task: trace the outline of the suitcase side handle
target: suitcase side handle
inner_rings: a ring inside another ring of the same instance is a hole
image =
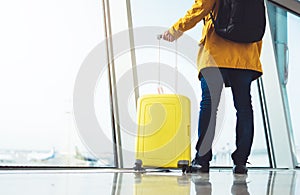
[[[190,125],[191,124],[187,125],[187,134],[189,138],[190,136]]]

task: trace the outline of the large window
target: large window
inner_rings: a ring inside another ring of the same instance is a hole
[[[135,0],[129,1],[67,0],[63,1],[55,0],[47,2],[35,0],[23,1],[0,2],[0,18],[7,18],[1,23],[0,50],[2,54],[0,61],[0,86],[1,90],[0,115],[0,166],[89,166],[106,167],[119,166],[132,167],[135,159],[136,121],[136,97],[148,94],[157,94],[160,83],[166,93],[179,93],[190,97],[192,105],[191,118],[192,149],[197,141],[197,130],[199,106],[201,93],[195,62],[198,50],[198,42],[202,34],[202,21],[175,43],[156,40],[157,34],[161,34],[185,14],[194,1],[175,2],[170,0],[158,1]],[[299,17],[283,11],[286,25],[281,28],[286,31],[284,42],[275,40],[276,45],[282,49],[285,55],[281,56],[285,64],[279,64],[279,73],[285,97],[286,114],[297,154],[300,160],[300,144],[297,118],[300,108],[296,100],[299,95],[297,74],[300,60],[297,54],[299,39],[296,35],[300,22]],[[230,155],[235,150],[235,112],[233,104],[231,90],[226,88],[223,95],[225,102],[221,102],[219,126],[213,148],[214,155],[212,165],[217,166],[232,166]],[[270,167],[258,87],[257,82],[252,83],[252,96],[255,120],[255,136],[251,155],[249,160],[254,167]],[[263,53],[262,58],[272,60],[269,54],[273,47]],[[77,115],[73,104],[80,105],[84,111]],[[77,96],[78,81],[82,90],[81,96]],[[269,30],[264,39],[271,40]],[[93,118],[96,126],[89,125]],[[92,104],[85,104],[85,100],[92,101]],[[85,90],[90,93],[91,97],[86,96]],[[268,66],[268,60],[265,60],[264,67]],[[81,124],[82,120],[86,122],[86,126]],[[192,150],[192,158],[196,151]]]

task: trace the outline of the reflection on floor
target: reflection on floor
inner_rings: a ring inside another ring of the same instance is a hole
[[[89,170],[48,170],[20,171],[4,170],[0,171],[0,194],[10,194],[51,195],[55,194],[68,195],[75,195],[79,194],[90,195],[163,195],[189,195],[234,194],[246,195],[250,194],[254,195],[273,194],[284,195],[282,194],[296,195],[300,194],[300,170],[249,169],[248,176],[237,175],[233,175],[230,169],[212,169],[209,174],[200,174],[182,175],[180,171],[168,172],[154,172],[143,174],[139,174],[133,173],[127,170],[105,169],[91,169]]]

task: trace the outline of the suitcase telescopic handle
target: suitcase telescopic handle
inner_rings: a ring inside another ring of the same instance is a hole
[[[157,37],[158,40],[161,40],[163,36],[162,34],[158,34]]]
[[[161,85],[161,77],[160,79],[161,74],[160,70],[161,62],[161,40],[163,37],[163,35],[161,34],[159,34],[156,36],[158,40],[158,66],[159,64],[158,69],[159,75],[158,92],[159,94],[164,93],[163,90],[162,86]],[[178,52],[177,54],[178,49],[177,44],[177,40],[175,40],[175,93],[179,92],[178,91]]]

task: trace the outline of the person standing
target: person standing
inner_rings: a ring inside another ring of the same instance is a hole
[[[231,87],[236,115],[237,119],[236,124],[236,149],[231,155],[233,162],[233,173],[246,174],[248,170],[246,166],[247,161],[250,154],[253,141],[254,129],[253,114],[251,98],[251,83],[256,79],[262,75],[262,66],[260,61],[260,57],[262,46],[262,41],[258,41],[253,43],[238,43],[223,38],[216,34],[210,13],[216,18],[219,6],[219,0],[195,0],[194,4],[187,12],[184,17],[180,18],[174,25],[165,32],[162,37],[164,40],[172,42],[180,37],[186,31],[192,28],[199,22],[204,19],[204,26],[202,32],[202,37],[200,41],[197,61],[198,71],[198,76],[201,83],[202,95],[202,99],[200,103],[200,108],[198,126],[198,141],[196,147],[196,155],[192,162],[192,168],[196,168],[200,172],[209,172],[209,166],[212,159],[212,144],[215,132],[217,111],[223,86],[227,87]]]

